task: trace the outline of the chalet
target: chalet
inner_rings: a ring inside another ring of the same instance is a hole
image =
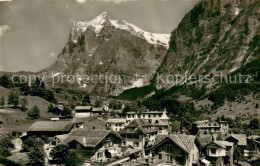
[[[249,153],[247,149],[246,150],[247,146],[247,138],[246,134],[232,134],[228,136],[227,137],[225,140],[230,142],[234,143],[234,146],[239,149],[241,149],[239,150],[243,153],[244,157],[248,157],[249,154],[247,153]]]
[[[71,121],[36,121],[38,122],[34,122],[29,128],[27,134],[27,136],[31,136],[34,135],[38,136],[45,135],[51,137],[55,136],[56,135],[65,134],[69,133],[72,129],[74,125],[75,124]]]
[[[190,135],[179,135],[171,134],[169,135],[158,135],[155,142],[154,146],[151,147],[150,152],[150,156],[154,159],[158,159],[162,161],[161,165],[179,165],[192,166],[198,163],[199,161],[199,151],[195,142],[196,138],[196,136]]]
[[[63,110],[63,106],[59,106],[55,105],[52,110],[52,113],[58,115],[60,115]]]
[[[108,130],[88,130],[80,129],[78,130],[73,130],[66,139],[64,139],[61,143],[67,144],[70,148],[75,150],[78,151],[85,151],[86,154],[89,154],[89,159],[93,162],[103,162],[107,161],[116,156],[120,156],[121,152],[120,143],[121,143],[121,139],[115,134]]]
[[[169,118],[166,113],[166,109],[165,111],[148,111],[139,113],[131,111],[132,112],[127,112],[126,118],[127,122],[128,123],[135,119],[143,119],[147,120],[152,119],[159,119],[167,123],[169,122]]]
[[[92,110],[93,110],[92,106],[76,106],[74,110],[75,112],[75,117],[78,118],[84,117],[88,117],[92,115]]]
[[[107,120],[108,126],[109,128],[110,126],[111,130],[115,131],[119,131],[125,127],[126,123],[126,119],[120,118],[112,118]]]
[[[198,121],[194,122],[194,123],[198,130],[198,132],[202,132],[205,133],[203,132],[214,133],[228,133],[229,130],[229,126],[227,122],[226,121],[212,122],[208,121],[210,120],[205,120],[201,121]]]
[[[214,141],[205,146],[206,155],[207,161],[208,159],[211,163],[215,163],[216,166],[228,165],[233,166],[233,153],[234,149],[233,145],[235,145],[231,142],[225,141]]]
[[[145,154],[145,148],[152,145],[155,141],[155,138],[157,134],[157,132],[149,122],[143,119],[136,119],[132,121],[119,132],[121,136],[123,139],[123,145],[126,146],[130,145],[134,147],[136,149],[141,149],[144,156]]]
[[[225,140],[231,142],[235,143],[234,144],[234,145],[239,146],[247,146],[247,138],[246,134],[232,134],[228,136]]]

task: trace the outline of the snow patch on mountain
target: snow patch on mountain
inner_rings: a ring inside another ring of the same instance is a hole
[[[107,13],[108,12],[104,12],[98,16],[91,21],[87,22],[77,21],[79,22],[74,22],[73,28],[72,31],[72,41],[76,43],[77,41],[78,36],[84,32],[88,27],[92,27],[97,35],[98,34],[99,34],[104,26],[109,26],[107,25],[113,26],[118,29],[122,29],[128,31],[132,34],[138,37],[140,37],[152,44],[159,45],[161,45],[167,47],[169,46],[168,43],[170,39],[170,34],[166,34],[152,33],[145,31],[134,25],[125,21],[121,21],[110,19],[110,18]]]

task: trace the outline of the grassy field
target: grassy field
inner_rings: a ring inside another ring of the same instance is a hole
[[[258,108],[256,108],[256,103],[260,104],[260,100],[255,98],[251,95],[247,96],[245,96],[246,100],[245,101],[237,102],[226,102],[223,106],[218,108],[217,110],[212,112],[209,114],[205,114],[202,116],[206,117],[210,117],[213,119],[217,119],[215,118],[220,117],[223,115],[226,117],[230,117],[230,118],[234,119],[237,117],[242,118],[245,123],[248,123],[250,118],[251,117],[260,119],[260,109]],[[197,101],[197,105],[203,105],[203,102],[199,101],[198,103]],[[211,105],[211,103],[204,101],[206,103],[210,105]]]
[[[31,120],[27,118],[27,112],[23,112],[18,108],[15,109],[11,107],[11,106],[7,104],[8,95],[10,91],[10,89],[5,89],[7,88],[0,87],[0,97],[4,96],[6,101],[4,102],[6,103],[5,108],[1,108],[0,111],[0,121],[4,122],[0,126],[0,133],[3,133],[13,131],[18,131],[22,132],[27,131],[28,127],[34,122],[40,120],[49,120],[52,115],[46,111],[48,111],[49,102],[39,97],[35,96],[20,96],[20,100],[22,98],[26,98],[28,102],[28,104],[27,108],[30,109],[35,105],[40,109],[40,114],[41,118],[36,120]]]

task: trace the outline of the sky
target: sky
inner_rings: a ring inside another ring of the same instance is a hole
[[[103,12],[107,11],[112,19],[125,20],[137,26],[146,31],[160,33],[171,33],[177,26],[186,13],[194,7],[198,0],[0,0],[0,71],[7,71],[11,72],[22,71],[31,71],[36,72],[50,66],[56,59],[58,55],[67,42],[73,21],[90,21]]]

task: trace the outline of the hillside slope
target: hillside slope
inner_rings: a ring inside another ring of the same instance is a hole
[[[167,75],[173,75],[178,74],[185,75],[214,74],[221,73],[228,74],[233,72],[245,64],[259,57],[259,37],[260,33],[259,24],[260,13],[259,8],[260,1],[256,0],[217,0],[213,1],[207,0],[199,2],[189,13],[187,13],[180,23],[177,29],[174,30],[171,35],[169,49],[161,65],[158,69],[159,75],[163,74],[165,75],[164,80]],[[165,87],[170,87],[173,85],[166,82],[160,82],[155,78],[153,82],[158,88]],[[255,45],[251,44],[253,43],[258,43]]]

